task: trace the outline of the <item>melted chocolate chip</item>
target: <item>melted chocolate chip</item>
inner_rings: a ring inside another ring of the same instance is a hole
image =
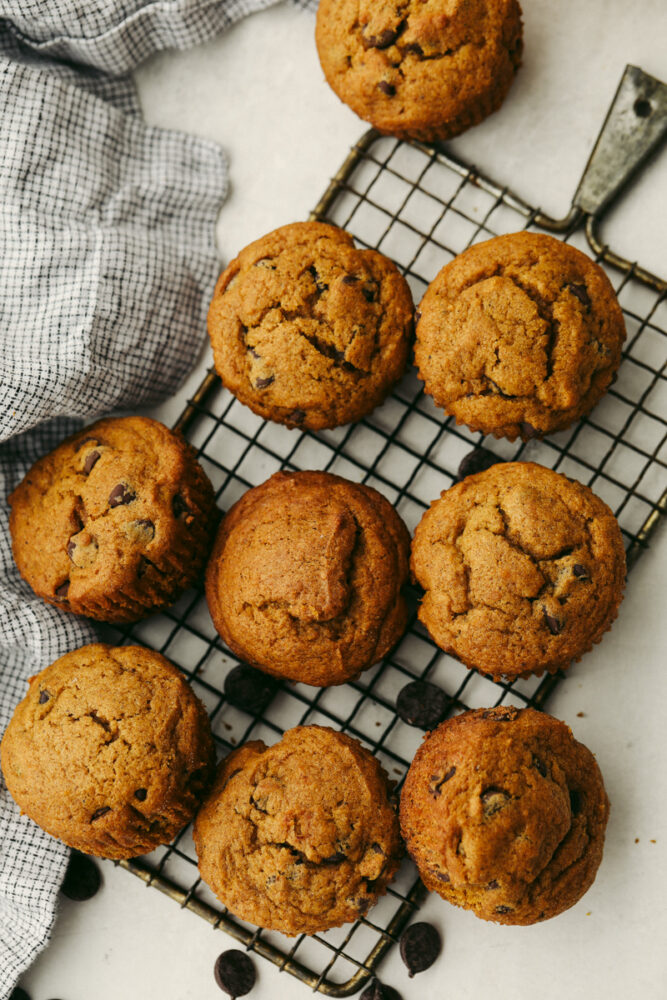
[[[326,866],[334,866],[339,864],[346,859],[347,856],[341,852],[336,852],[330,856],[321,859],[320,864]]]
[[[251,354],[251,356],[257,360],[261,360],[261,356],[251,347],[247,345],[247,353]]]
[[[105,806],[106,807],[101,807],[95,811],[91,817],[91,822],[95,821],[105,815],[111,811],[111,807]]]
[[[66,548],[67,554],[71,561],[74,561],[73,556],[76,549],[76,543],[70,539],[68,543]]]
[[[569,283],[565,287],[569,289],[570,291],[587,309],[590,308],[591,302],[586,286],[582,284]]]
[[[573,575],[580,579],[590,579],[588,571],[583,565],[579,564],[575,564],[572,568]]]
[[[377,287],[369,287],[367,286],[362,289],[362,293],[367,302],[372,303],[376,301],[376,297]]]
[[[182,496],[177,493],[172,499],[172,512],[177,519],[183,519],[190,514],[190,510]]]
[[[363,36],[363,43],[366,48],[371,48],[384,49],[389,47],[395,43],[399,36],[399,30],[385,29],[377,35]]]
[[[371,849],[374,853],[379,854],[384,854],[384,852],[381,846],[377,843],[373,843],[371,846]]]
[[[112,490],[108,500],[109,507],[114,508],[120,506],[129,504],[136,500],[136,495],[125,483],[119,483]]]
[[[141,579],[144,577],[148,570],[153,564],[143,555],[139,557],[137,568],[137,578]]]
[[[495,890],[499,888],[499,884],[497,880],[494,879],[487,884],[487,889],[490,890]]]
[[[563,623],[558,619],[547,612],[544,608],[544,621],[552,634],[557,635],[561,634],[563,627]]]
[[[139,788],[134,792],[134,796],[138,801],[142,802],[146,800],[147,796],[147,788]]]
[[[276,376],[272,375],[264,378],[258,378],[254,384],[256,389],[264,389],[271,385],[275,381],[275,377]]]
[[[510,797],[504,790],[494,787],[489,787],[483,791],[480,797],[483,805],[484,816],[488,818],[492,816],[503,808],[508,802]]]
[[[527,422],[521,422],[519,425],[521,437],[525,440],[541,437],[542,432],[529,423]]]
[[[70,584],[69,578],[59,585],[55,590],[55,596],[59,598],[63,599],[67,598],[68,593]]]
[[[396,89],[394,85],[386,81],[383,80],[378,83],[378,87],[385,95],[390,96],[395,96],[396,92]]]
[[[89,475],[95,465],[101,456],[101,453],[97,450],[93,450],[87,455],[83,466],[83,470],[86,475]]]
[[[376,979],[363,991],[359,1000],[401,1000],[400,994],[392,987],[381,983]]]
[[[49,700],[51,696],[49,692],[45,690],[41,690],[39,697],[39,704],[45,704]]]
[[[141,519],[134,522],[136,532],[141,535],[141,541],[145,543],[152,541],[155,536],[155,525],[150,519]]]
[[[485,710],[482,714],[482,718],[487,719],[491,719],[495,721],[512,721],[519,715],[519,710],[513,706],[504,706]]]
[[[533,754],[533,765],[538,771],[542,777],[547,778],[547,768],[543,761],[539,758]]]
[[[412,925],[405,931],[400,940],[400,955],[408,969],[408,973],[411,978],[416,974],[430,968],[437,958],[441,950],[441,941],[439,933],[434,926],[426,922],[419,922]]]
[[[74,851],[71,855],[63,883],[60,891],[68,898],[74,901],[85,901],[93,897],[100,887],[101,879],[99,868],[91,858],[78,852]]]
[[[570,789],[569,794],[571,810],[572,815],[575,816],[581,812],[583,805],[583,797],[581,793],[578,789]]]
[[[360,279],[353,275],[347,274],[341,279],[343,284],[350,285],[358,283]]]
[[[84,446],[89,443],[93,443],[97,444],[99,443],[95,438],[91,437],[86,437],[77,443],[75,448],[75,452],[79,452]]]
[[[451,779],[456,774],[456,767],[452,766],[445,774],[441,775],[437,774],[431,775],[431,782],[433,783],[430,788],[430,791],[434,798],[437,798],[441,793],[442,785]]]
[[[255,984],[256,974],[253,962],[246,953],[237,949],[229,949],[219,955],[215,962],[214,971],[215,980],[220,989],[225,992],[233,999],[245,995],[251,991]]]
[[[322,281],[314,265],[312,265],[306,269],[310,274],[314,281],[318,292],[320,294],[329,289],[329,285]]]
[[[434,873],[438,880],[444,883],[450,883],[450,877],[448,873],[438,872]]]
[[[498,463],[502,463],[504,460],[486,448],[480,447],[476,447],[464,457],[459,465],[457,475],[457,481],[460,481],[466,477],[483,471]]]
[[[257,670],[245,663],[241,663],[230,671],[224,681],[224,692],[229,703],[254,715],[259,715],[267,708],[277,691],[278,681],[272,677]]]
[[[414,681],[407,684],[399,693],[396,704],[396,711],[400,718],[409,725],[428,730],[435,728],[444,718],[450,705],[450,700],[443,690],[435,685],[425,681]]]
[[[499,914],[505,914],[511,912],[511,907],[503,905],[502,905],[495,908],[495,912]]]
[[[404,49],[404,53],[413,53],[420,57],[422,57],[424,53],[422,48],[417,42],[413,42],[407,44]]]
[[[305,419],[306,415],[305,411],[299,409],[295,409],[287,415],[287,420],[298,425],[301,425]]]

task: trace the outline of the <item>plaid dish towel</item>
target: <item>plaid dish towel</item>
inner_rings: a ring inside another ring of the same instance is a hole
[[[87,5],[78,0],[0,0],[0,329],[0,729],[1,734],[26,690],[28,677],[71,649],[95,638],[86,620],[62,614],[35,597],[14,568],[9,540],[7,497],[33,462],[81,424],[108,410],[148,405],[173,392],[194,363],[202,343],[206,310],[218,269],[214,235],[216,217],[227,190],[227,160],[217,144],[144,125],[130,72],[139,62],[160,49],[190,47],[214,35],[247,14],[272,6],[278,0],[112,0]],[[0,777],[0,1000],[8,998],[17,979],[48,941],[68,850],[20,815]],[[292,0],[303,7],[315,8],[317,0]]]

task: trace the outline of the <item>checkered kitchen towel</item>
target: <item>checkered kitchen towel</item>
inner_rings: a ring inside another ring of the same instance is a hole
[[[79,425],[104,411],[149,404],[173,391],[193,364],[201,346],[206,307],[218,271],[214,239],[215,218],[227,191],[227,161],[216,144],[144,125],[129,71],[156,50],[192,46],[218,33],[243,16],[276,3],[269,0],[0,0],[0,734],[25,691],[27,678],[66,651],[95,637],[89,624],[60,613],[35,598],[13,567],[8,534],[6,498],[33,461]],[[57,892],[67,863],[67,850],[20,815],[0,778],[0,1000],[8,997],[17,978],[46,944],[54,919]],[[313,9],[317,0],[292,0]]]

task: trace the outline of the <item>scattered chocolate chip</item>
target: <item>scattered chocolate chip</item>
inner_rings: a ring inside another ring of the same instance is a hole
[[[505,914],[511,912],[511,907],[503,905],[502,905],[495,908],[495,912],[499,914]]]
[[[550,631],[553,635],[559,635],[562,631],[563,627],[563,623],[555,617],[551,615],[543,608],[545,622]]]
[[[504,460],[486,448],[480,447],[476,447],[463,458],[459,465],[457,473],[457,481],[460,481],[466,477],[483,471],[498,463],[502,463]]]
[[[142,802],[146,800],[147,796],[147,788],[139,788],[134,792],[134,796],[137,800]]]
[[[97,450],[92,450],[86,457],[83,467],[83,472],[88,476],[101,456],[101,453]]]
[[[70,583],[69,578],[59,585],[55,590],[55,596],[63,599],[67,597],[69,589]]]
[[[482,792],[480,797],[483,805],[484,816],[488,818],[492,816],[506,805],[510,797],[504,790],[494,787],[489,787]]]
[[[111,811],[111,807],[105,806],[106,807],[101,807],[95,811],[91,817],[91,822],[95,821],[105,815]]]
[[[172,499],[172,512],[177,519],[183,519],[185,516],[190,514],[189,508],[182,496],[177,493]]]
[[[494,879],[487,884],[487,889],[490,890],[495,890],[499,888],[499,884],[497,880]]]
[[[401,1000],[400,994],[392,987],[381,983],[376,979],[363,991],[359,1000]]]
[[[9,1000],[31,1000],[30,996],[25,990],[20,987],[16,987],[9,996]]]
[[[581,812],[583,805],[583,797],[581,793],[578,789],[570,789],[569,794],[572,815],[575,816]]]
[[[215,962],[214,971],[215,980],[220,989],[228,994],[232,999],[243,996],[250,992],[255,985],[256,975],[254,964],[246,953],[238,949],[229,949],[219,955]]]
[[[264,389],[271,385],[275,381],[275,377],[276,376],[272,375],[264,378],[258,378],[255,382],[255,389]]]
[[[305,411],[299,409],[295,409],[287,415],[287,420],[298,425],[302,424],[305,419],[306,415]]]
[[[451,779],[456,774],[456,767],[452,766],[444,775],[435,774],[430,776],[432,784],[429,790],[435,799],[441,794],[442,785]]]
[[[412,925],[405,931],[400,940],[400,955],[408,969],[409,978],[412,978],[415,974],[426,970],[435,962],[441,950],[441,941],[439,933],[434,926],[426,922],[419,922]]]
[[[358,283],[360,279],[353,275],[347,275],[343,276],[342,281],[343,284],[350,285]]]
[[[39,697],[39,704],[43,704],[50,700],[51,696],[49,692],[45,690],[41,690]]]
[[[580,579],[590,579],[589,574],[587,569],[583,565],[579,564],[575,564],[572,568],[573,575]]]
[[[390,96],[395,96],[396,92],[396,89],[394,85],[388,82],[383,80],[378,83],[378,87],[385,95]]]
[[[503,706],[485,710],[482,714],[482,718],[487,719],[491,719],[495,721],[512,721],[519,715],[519,710],[513,706]]]
[[[60,891],[69,899],[75,901],[85,901],[93,897],[100,887],[101,879],[99,868],[91,858],[76,851],[73,851],[70,858],[63,883]]]
[[[542,777],[547,778],[547,768],[543,761],[539,758],[533,754],[533,764],[538,771]]]
[[[407,684],[398,694],[396,705],[396,711],[400,718],[409,725],[429,730],[434,728],[444,719],[450,704],[450,699],[443,690],[435,685],[425,681],[414,681]]]
[[[417,56],[422,57],[424,53],[422,48],[417,42],[413,42],[407,44],[404,49],[404,52],[408,53],[408,52],[416,54]]]
[[[587,308],[592,304],[585,285],[570,283],[564,286],[569,289],[574,296]]]
[[[346,859],[347,856],[341,852],[336,852],[330,856],[321,859],[320,865],[333,866],[339,864]]]
[[[224,682],[224,692],[229,703],[254,715],[259,715],[267,708],[277,691],[278,681],[272,677],[242,662],[230,671]]]
[[[529,423],[527,422],[521,422],[519,425],[521,437],[525,440],[541,437],[542,432]]]
[[[123,505],[127,505],[136,500],[136,494],[123,483],[119,483],[112,490],[108,500],[109,507],[114,508]]]

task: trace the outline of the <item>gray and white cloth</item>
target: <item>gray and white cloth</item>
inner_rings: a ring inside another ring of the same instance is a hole
[[[174,132],[148,127],[142,120],[130,71],[158,49],[191,47],[218,33],[242,17],[275,4],[279,0],[109,0],[89,4],[78,0],[0,0],[0,471],[0,735],[25,691],[28,677],[65,652],[94,638],[92,625],[40,602],[18,575],[10,552],[7,497],[33,462],[84,421],[114,409],[148,405],[173,392],[196,361],[203,339],[206,308],[218,271],[214,232],[217,215],[228,189],[227,159],[217,144]],[[49,940],[68,850],[20,815],[0,777],[0,1000],[8,998],[18,977]],[[292,0],[303,7],[315,8],[317,0]]]

